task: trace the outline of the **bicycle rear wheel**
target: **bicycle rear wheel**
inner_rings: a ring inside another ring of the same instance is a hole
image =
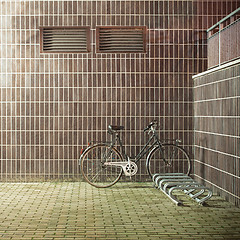
[[[117,166],[108,165],[108,166],[104,165],[105,162],[121,162],[124,160],[118,150],[114,148],[110,148],[108,145],[103,143],[104,144],[99,144],[95,145],[88,149],[83,154],[81,158],[81,163],[80,163],[82,175],[87,182],[92,185],[99,188],[104,188],[109,187],[113,185],[118,182],[121,176],[123,171],[121,167]]]
[[[190,173],[190,159],[187,153],[182,147],[174,145],[175,144],[163,144],[162,151],[161,151],[159,147],[155,147],[148,155],[146,164],[147,170],[151,178],[156,173],[162,174],[169,173],[183,173],[187,175]]]

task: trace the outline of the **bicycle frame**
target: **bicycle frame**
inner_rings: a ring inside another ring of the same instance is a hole
[[[162,144],[158,137],[158,136],[155,130],[154,129],[150,131],[153,132],[152,136],[148,139],[147,143],[141,148],[139,153],[135,156],[134,155],[133,159],[131,158],[132,161],[136,163],[146,154],[152,149],[154,148],[154,146],[158,145],[161,153],[163,156],[162,148]],[[122,154],[125,160],[128,161],[129,156],[126,154],[125,149],[123,146],[122,141],[118,133],[116,131],[115,136],[115,140],[111,142],[111,146],[109,147],[113,148],[117,142],[119,143],[121,151],[120,149],[120,151]],[[155,140],[149,147],[149,145],[154,138]]]

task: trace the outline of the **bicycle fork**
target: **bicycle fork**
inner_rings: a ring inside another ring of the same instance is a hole
[[[161,157],[162,155],[162,160],[165,162],[166,166],[171,167],[172,165],[172,161],[174,158],[176,150],[174,149],[171,151],[168,159],[165,158],[164,152],[164,148],[158,139],[157,137],[157,142],[159,147],[160,153]],[[176,139],[175,141],[175,145],[178,146],[179,144],[179,143],[183,142],[179,139]]]

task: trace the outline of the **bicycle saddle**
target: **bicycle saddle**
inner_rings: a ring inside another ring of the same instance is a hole
[[[124,126],[117,126],[109,125],[108,127],[110,131],[114,131],[123,130],[124,128]]]

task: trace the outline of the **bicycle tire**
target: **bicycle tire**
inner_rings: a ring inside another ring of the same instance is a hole
[[[111,152],[108,159],[104,159],[104,155],[108,149],[110,149],[109,145],[102,143],[101,144],[97,144],[87,149],[82,155],[80,161],[81,172],[85,180],[90,184],[98,188],[106,188],[111,186],[118,182],[121,177],[123,171],[121,167],[112,166],[108,166],[104,165],[104,162],[108,162],[112,161],[117,162],[122,162],[123,160],[122,156],[119,151],[115,148],[111,148]]]
[[[154,174],[177,173],[183,173],[187,175],[189,175],[191,167],[190,157],[189,156],[185,150],[181,147],[173,144],[163,144],[162,147],[162,152],[161,152],[159,147],[158,146],[152,149],[150,153],[148,154],[146,163],[147,171],[151,178]],[[163,159],[164,156],[165,162]]]

